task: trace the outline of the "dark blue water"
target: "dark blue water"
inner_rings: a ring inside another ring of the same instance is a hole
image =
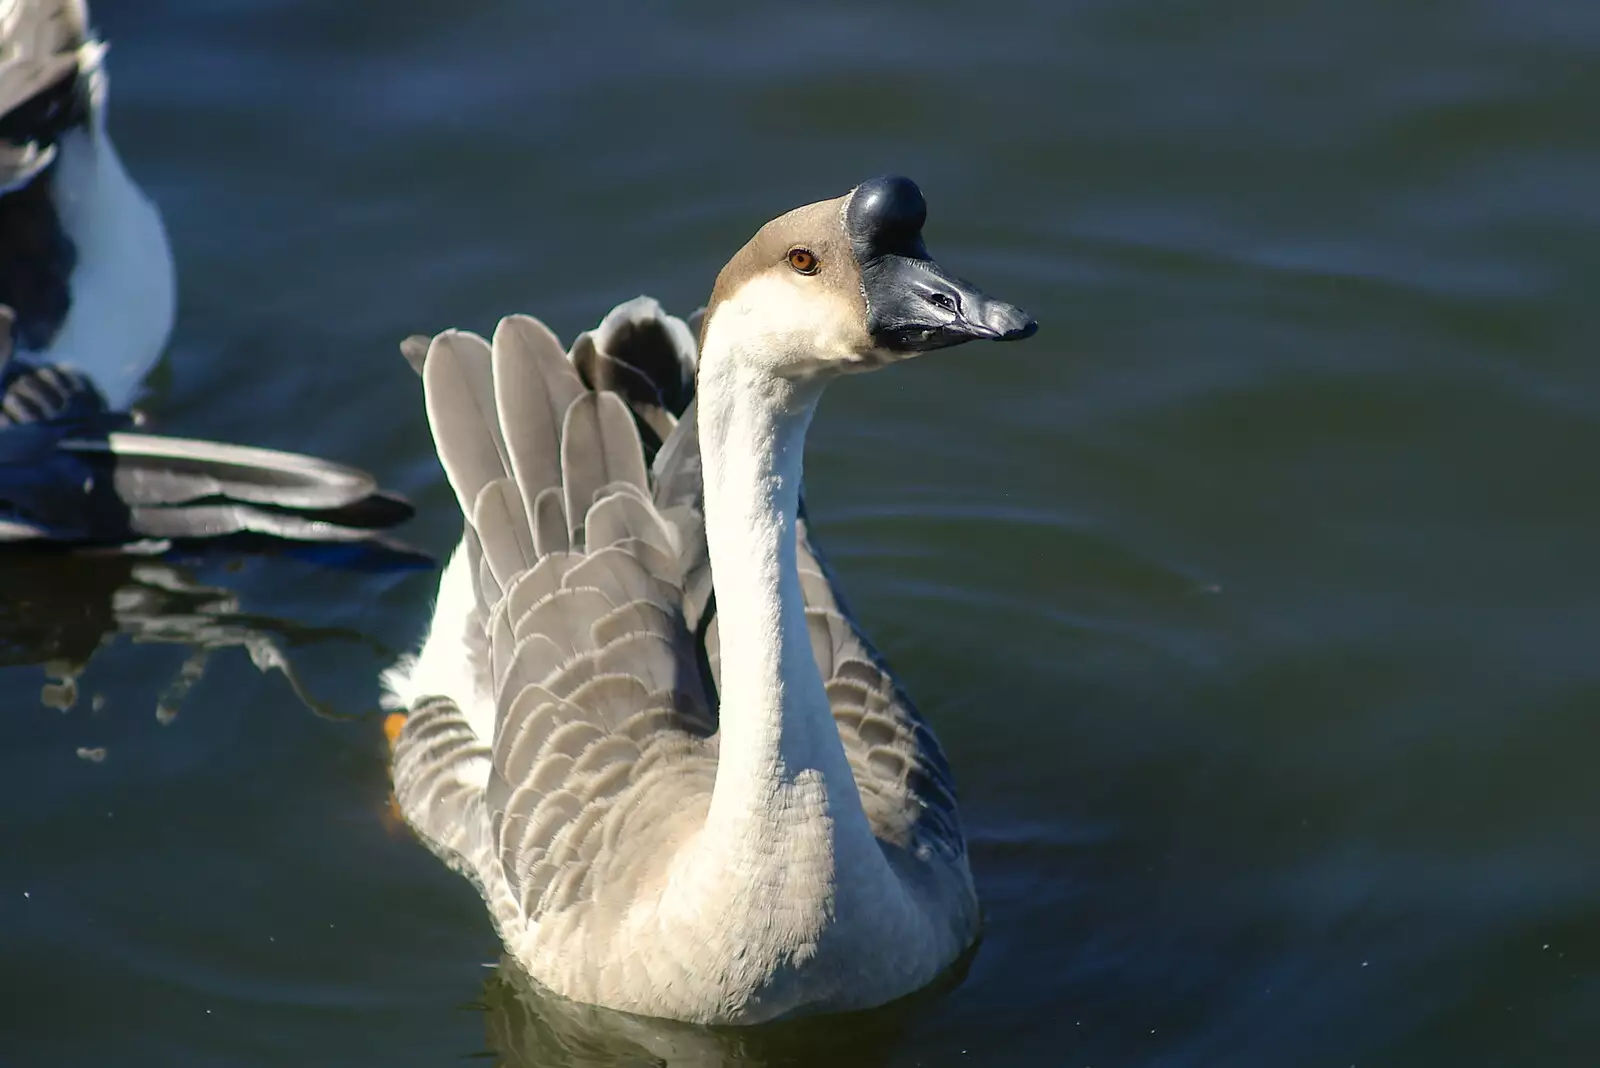
[[[6,564],[0,750],[1,1064],[454,1064],[485,1050],[513,1064],[1590,1065],[1600,1063],[1600,570],[1600,337],[1593,295],[1600,282],[1600,9],[1576,2],[1079,2],[583,5],[103,0],[95,15],[111,41],[112,129],[129,168],[164,209],[179,266],[180,321],[144,406],[160,429],[316,452],[369,468],[421,507],[409,536],[443,554],[460,530],[397,339],[527,309],[570,338],[619,300],[648,291],[683,313],[704,301],[717,268],[766,217],[891,169],[917,177],[931,201],[930,245],[945,263],[1034,312],[1043,328],[1027,345],[958,350],[834,389],[811,435],[810,507],[855,608],[940,732],[960,780],[989,933],[964,982],[931,1005],[764,1038],[594,1036],[527,1003],[492,970],[499,949],[478,899],[390,818],[375,673],[421,633],[433,588],[430,576],[340,574],[293,561],[219,558],[165,566]],[[86,662],[72,694],[44,687],[61,661]]]

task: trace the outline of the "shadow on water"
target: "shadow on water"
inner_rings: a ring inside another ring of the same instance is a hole
[[[711,1028],[637,1016],[569,1001],[549,993],[530,980],[512,959],[504,956],[484,985],[481,1007],[485,1012],[488,1043],[496,1064],[509,1068],[710,1068],[727,1065],[755,1068],[824,1065],[873,1066],[888,1063],[917,1018],[963,981],[977,950],[973,951],[930,987],[875,1010],[801,1019],[747,1028]]]
[[[365,647],[378,657],[392,660],[394,653],[365,635],[347,628],[309,626],[243,610],[237,591],[199,581],[191,567],[178,560],[117,554],[95,555],[41,552],[0,555],[0,585],[7,593],[0,601],[0,668],[42,664],[50,678],[41,690],[41,704],[66,712],[79,702],[78,683],[98,653],[121,638],[140,645],[186,646],[189,655],[158,694],[156,716],[163,723],[173,720],[189,690],[202,678],[213,655],[225,649],[242,649],[260,673],[280,672],[299,701],[315,715],[333,719],[358,718],[355,713],[337,711],[311,694],[294,668],[287,651],[314,643],[341,642]]]

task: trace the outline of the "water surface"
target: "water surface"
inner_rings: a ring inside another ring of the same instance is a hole
[[[891,169],[917,177],[931,201],[930,246],[948,265],[1036,314],[1043,329],[1026,345],[963,348],[832,390],[813,431],[806,472],[816,525],[862,619],[942,735],[962,790],[989,932],[963,983],[931,1005],[751,1039],[664,1027],[603,1036],[517,997],[476,894],[397,827],[389,811],[375,672],[421,634],[431,578],[330,572],[294,561],[220,558],[163,565],[5,563],[0,732],[0,914],[9,1022],[0,1027],[0,1064],[454,1064],[486,1050],[512,1063],[709,1063],[1177,1065],[1592,1065],[1600,1062],[1600,617],[1600,360],[1593,295],[1600,280],[1600,13],[1577,2],[1073,2],[583,5],[104,0],[95,13],[112,42],[112,127],[127,164],[165,211],[179,266],[180,320],[144,405],[159,428],[316,452],[370,468],[421,507],[411,537],[443,554],[460,529],[397,338],[527,309],[567,338],[639,291],[686,313],[704,300],[718,266],[770,215]]]

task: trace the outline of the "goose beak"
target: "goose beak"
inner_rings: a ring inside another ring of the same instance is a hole
[[[989,296],[973,285],[946,272],[932,259],[893,255],[883,257],[863,269],[863,280],[868,306],[868,329],[878,347],[898,352],[924,352],[977,340],[1011,341],[1026,338],[1037,332],[1037,322],[1021,308]]]
[[[922,236],[928,208],[919,188],[909,178],[884,175],[862,183],[850,194],[845,213],[845,228],[861,271],[862,291],[866,303],[868,332],[876,348],[889,353],[914,354],[977,340],[1015,341],[1033,335],[1038,324],[1022,309],[990,297],[971,284],[948,273],[928,255]]]

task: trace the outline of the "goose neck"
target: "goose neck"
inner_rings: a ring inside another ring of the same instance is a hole
[[[763,807],[774,792],[812,772],[829,780],[850,778],[810,642],[797,562],[796,529],[805,439],[821,388],[819,384],[787,380],[759,367],[740,366],[736,360],[710,361],[702,366],[699,414],[705,480],[707,537],[716,596],[720,650],[721,752],[712,817],[741,821]]]

